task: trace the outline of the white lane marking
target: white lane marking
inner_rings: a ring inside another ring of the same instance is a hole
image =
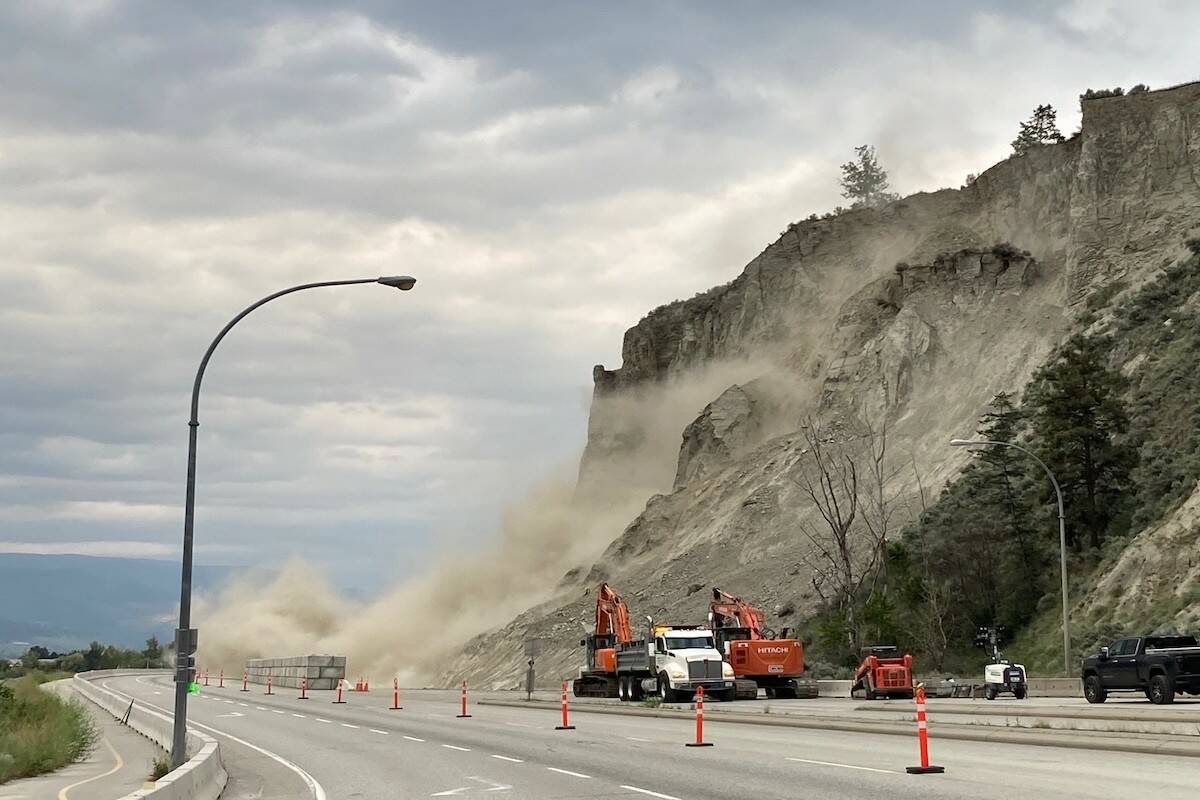
[[[465,752],[469,752],[471,748],[467,748],[448,744],[442,744],[442,747],[449,749]]]
[[[419,738],[406,735],[403,735],[403,738],[411,741],[420,742],[424,742],[427,740]]]
[[[584,779],[590,779],[591,776],[568,770],[552,767],[546,767],[549,771]]]
[[[526,724],[513,722],[505,722],[506,725],[514,727],[529,728],[533,726],[531,726]]]
[[[197,727],[226,738],[270,758],[298,775],[312,793],[314,800],[327,800],[325,790],[311,775],[297,765],[272,752],[233,735],[204,724],[198,722],[193,719],[188,721],[189,726]],[[173,721],[173,713],[143,700],[143,711],[158,717],[169,723]],[[100,685],[106,690],[131,700],[133,696],[109,687],[107,680]],[[146,710],[155,708],[158,713]]]
[[[225,703],[229,704],[233,704],[235,702],[231,700],[224,700]]]
[[[329,720],[321,718],[315,718],[315,721],[319,723],[331,724],[331,720]]]
[[[157,695],[161,695],[163,693],[160,691],[153,691],[153,694]]]
[[[629,785],[621,785],[620,788],[654,797],[661,798],[664,800],[680,800],[680,798]]]
[[[377,729],[368,729],[370,732],[382,735],[389,735],[387,731],[385,731]]]
[[[626,739],[633,741],[648,743],[653,740],[637,737],[628,736]]]
[[[817,765],[837,767],[872,772],[890,774],[899,774],[897,771],[854,765],[805,759],[792,757],[787,757],[787,760],[795,762]]]
[[[284,714],[285,712],[281,710],[273,709],[271,709],[272,713],[280,714]]]
[[[354,724],[344,723],[340,723],[342,727],[350,728],[355,729],[359,728],[359,726]]]
[[[242,707],[248,707],[248,704],[240,702],[237,704]]]
[[[221,714],[215,715],[219,718],[242,717],[246,716],[243,713],[234,711],[227,714]]]
[[[256,706],[256,710],[263,711],[267,711],[266,707]]]
[[[307,718],[306,715],[293,713],[292,716],[298,718]]]
[[[490,757],[501,760],[514,763],[524,763],[523,759],[519,759],[497,754],[492,754]]]

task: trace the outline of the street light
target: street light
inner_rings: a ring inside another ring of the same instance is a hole
[[[957,447],[994,446],[1007,446],[1019,450],[1035,460],[1043,469],[1053,485],[1057,499],[1060,545],[1060,557],[1064,670],[1068,676],[1071,672],[1068,589],[1065,520],[1063,496],[1058,482],[1050,469],[1041,459],[1028,449],[1014,443],[989,440],[976,440],[954,439],[948,444]]]
[[[291,287],[262,298],[239,313],[215,336],[203,356],[196,374],[192,392],[190,417],[181,584],[179,615],[179,626],[176,632],[176,656],[174,722],[171,754],[172,770],[179,767],[185,762],[188,685],[190,679],[189,664],[195,641],[195,633],[190,629],[196,460],[199,395],[204,372],[217,346],[231,329],[252,311],[277,298],[303,290],[325,287],[375,283],[405,291],[411,290],[416,282],[415,278],[407,276],[384,276],[384,277],[310,283]]]

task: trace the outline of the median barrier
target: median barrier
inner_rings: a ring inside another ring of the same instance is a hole
[[[228,777],[222,762],[218,741],[194,729],[189,729],[187,737],[187,751],[193,755],[183,765],[157,780],[152,788],[138,790],[120,799],[131,800],[135,798],[153,798],[157,800],[216,800],[224,790]],[[123,720],[128,727],[153,741],[168,752],[172,741],[173,717],[148,707],[128,696],[95,684],[94,681],[111,677],[150,674],[171,675],[166,671],[151,673],[143,671],[103,670],[77,674],[72,683],[73,688],[80,694],[119,720]]]
[[[326,655],[306,655],[283,658],[265,658],[248,660],[245,665],[245,672],[249,683],[265,684],[269,674],[275,686],[299,689],[301,680],[306,680],[308,691],[333,690],[346,675],[346,657]]]

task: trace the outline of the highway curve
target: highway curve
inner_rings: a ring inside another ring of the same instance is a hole
[[[353,798],[506,797],[539,800],[551,798],[652,797],[681,800],[727,800],[732,796],[764,798],[988,798],[1075,798],[1091,796],[1152,796],[1159,800],[1196,797],[1197,759],[990,743],[937,741],[936,720],[931,724],[933,761],[948,768],[945,775],[909,775],[903,770],[917,759],[916,738],[743,725],[712,720],[705,731],[714,748],[685,748],[695,731],[690,721],[580,713],[575,731],[556,731],[557,714],[542,710],[472,705],[470,719],[459,719],[452,692],[405,692],[402,711],[389,711],[390,692],[349,693],[345,705],[332,704],[329,692],[316,693],[304,702],[289,688],[267,697],[260,685],[245,694],[233,686],[206,689],[190,703],[192,721],[220,739],[232,780],[225,797]],[[97,682],[169,713],[172,686],[162,674],[106,678]]]

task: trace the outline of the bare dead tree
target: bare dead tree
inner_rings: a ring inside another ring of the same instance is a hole
[[[949,636],[946,630],[946,622],[950,615],[949,604],[946,599],[941,582],[934,577],[931,567],[925,539],[924,518],[928,508],[928,498],[915,457],[909,456],[917,488],[920,511],[915,528],[922,571],[922,605],[917,615],[917,636],[923,652],[930,657],[936,670],[942,668],[949,645]]]
[[[811,418],[802,428],[803,446],[789,477],[817,512],[818,522],[801,521],[801,534],[812,549],[802,558],[811,571],[813,588],[822,603],[836,611],[846,623],[846,646],[852,655],[859,650],[861,634],[859,607],[866,587],[868,594],[873,591],[885,558],[893,510],[887,495],[887,485],[894,473],[888,473],[885,464],[887,452],[886,429],[876,430],[869,427],[857,435],[823,429]]]

